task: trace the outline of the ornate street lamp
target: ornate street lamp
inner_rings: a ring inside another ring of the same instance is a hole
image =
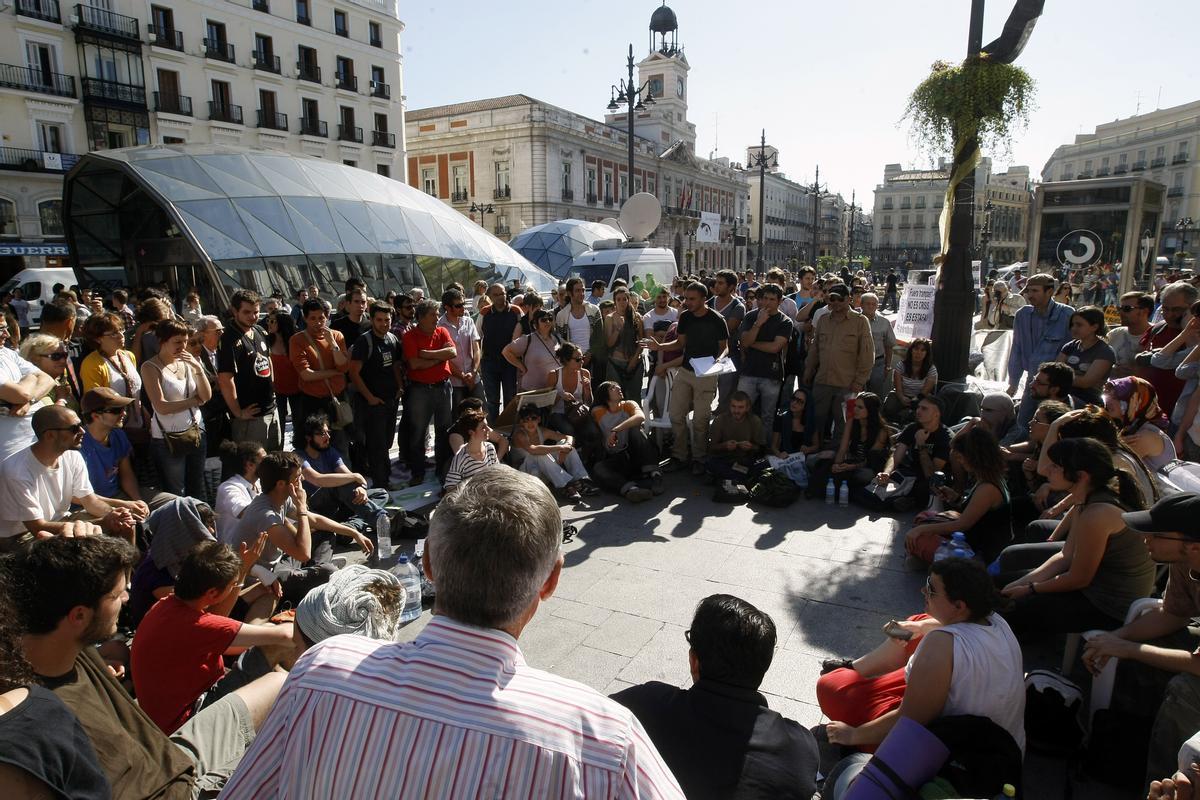
[[[655,102],[649,87],[649,80],[638,87],[634,80],[634,70],[633,47],[630,43],[627,62],[628,78],[620,80],[619,85],[611,85],[610,100],[607,109],[611,112],[616,112],[623,103],[627,108],[627,134],[628,156],[627,197],[633,195],[634,175],[634,112],[646,111],[647,106],[653,106]]]
[[[770,156],[766,156],[765,130],[763,128],[759,154],[748,153],[749,162],[748,166],[752,169],[756,167],[760,170],[759,214],[758,219],[758,245],[756,263],[756,272],[764,272],[763,250],[765,245],[764,234],[765,206],[765,175],[768,167],[774,168],[778,166],[777,153],[773,152]]]

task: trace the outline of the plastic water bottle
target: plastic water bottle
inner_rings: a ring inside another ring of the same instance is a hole
[[[392,544],[390,534],[390,519],[385,511],[380,513],[377,517],[375,526],[376,530],[376,559],[381,560],[386,559],[390,557],[392,553]]]
[[[401,625],[410,622],[418,617],[421,612],[421,582],[420,575],[415,565],[410,562],[407,555],[400,555],[397,564],[390,570],[400,581],[405,591],[405,602],[400,619]]]
[[[964,532],[957,531],[953,533],[950,541],[952,548],[960,549],[964,552],[958,557],[967,558],[972,558],[976,555],[966,539]]]
[[[849,484],[845,482],[841,484],[838,494],[838,504],[842,506],[848,506],[849,502]]]
[[[829,478],[825,491],[825,504],[834,504],[836,499],[836,490],[834,482],[832,478]]]
[[[944,539],[935,552],[933,556],[933,562],[937,562],[946,558],[952,557],[954,553],[955,548],[951,540]]]

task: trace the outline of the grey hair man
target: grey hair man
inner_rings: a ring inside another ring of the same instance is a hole
[[[878,312],[880,301],[876,293],[868,292],[861,295],[861,312],[868,319],[874,346],[874,361],[867,383],[867,389],[880,397],[886,397],[888,379],[891,372],[894,349],[897,341],[890,321]]]
[[[517,641],[544,601],[554,593],[562,570],[561,523],[557,502],[540,479],[499,465],[472,477],[441,503],[431,522],[423,568],[438,588],[434,617],[412,643],[400,644],[340,635],[314,646],[297,661],[271,717],[224,793],[232,799],[278,796],[285,775],[290,798],[318,797],[319,788],[354,780],[358,796],[396,796],[407,781],[421,781],[428,796],[495,794],[497,788],[540,795],[553,785],[556,795],[630,795],[659,798],[683,798],[679,786],[632,712],[587,687],[528,666]],[[387,730],[394,748],[363,750],[355,760],[342,757],[342,748],[360,739],[365,724]],[[461,740],[492,755],[470,770],[455,770]],[[423,759],[393,759],[397,747],[424,754]],[[446,692],[446,675],[454,675],[455,691]]]

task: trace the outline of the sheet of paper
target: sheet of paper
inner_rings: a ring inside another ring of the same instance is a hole
[[[701,376],[719,375],[719,374],[736,372],[736,368],[728,358],[717,360],[711,357],[699,357],[691,359],[690,363],[696,375]]]

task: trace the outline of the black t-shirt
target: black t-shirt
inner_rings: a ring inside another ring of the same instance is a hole
[[[897,287],[898,283],[898,277],[894,274],[889,274],[886,279],[886,287],[887,291],[895,291]]]
[[[364,314],[360,322],[354,323],[347,314],[342,314],[331,320],[329,327],[340,332],[348,347],[353,345],[363,333],[367,332],[371,328],[369,315]]]
[[[928,451],[932,460],[940,459],[948,461],[950,457],[952,434],[948,427],[941,425],[939,429],[928,436],[923,449]],[[916,470],[919,466],[918,449],[915,437],[917,432],[922,427],[917,423],[910,423],[897,437],[897,443],[906,445],[907,449],[906,460],[910,459],[912,468]]]
[[[755,341],[768,344],[781,335],[785,340],[784,350],[779,353],[768,353],[752,348],[742,348],[741,373],[751,377],[782,379],[783,375],[782,365],[787,351],[786,341],[790,341],[793,325],[791,320],[781,313],[777,313],[762,324]],[[747,314],[739,327],[738,336],[752,329],[760,314],[760,309],[755,309]]]
[[[239,407],[244,408],[251,405],[258,405],[258,416],[262,416],[274,409],[275,395],[273,386],[269,347],[266,333],[256,325],[244,332],[235,324],[230,325],[222,335],[217,352],[218,373],[232,373]]]
[[[502,361],[502,351],[505,346],[512,341],[513,329],[524,318],[509,305],[506,310],[498,312],[493,309],[480,316],[481,360]]]
[[[14,708],[0,717],[0,762],[18,767],[49,786],[57,796],[81,800],[108,800],[112,795],[109,783],[101,769],[93,745],[74,714],[48,689],[35,685],[28,687],[29,696]],[[100,746],[111,746],[107,741]]]
[[[701,357],[717,357],[721,352],[720,342],[729,338],[725,321],[719,313],[710,310],[702,316],[698,316],[690,311],[684,311],[679,317],[677,334],[685,336],[684,361],[682,366],[692,371],[691,359]]]
[[[730,302],[720,309],[716,307],[717,297],[709,297],[706,305],[726,321],[726,330],[729,330],[728,320],[734,320],[733,330],[736,332],[746,313],[746,307],[744,301],[739,297],[731,296]],[[738,340],[736,336],[731,336],[728,343],[729,353],[735,364],[740,365],[739,355],[740,351]]]
[[[375,335],[374,330],[369,330],[355,341],[351,349],[351,360],[363,363],[360,374],[363,381],[373,394],[387,401],[394,399],[399,391],[394,366],[401,357],[401,346],[399,340],[390,332],[382,339]]]

